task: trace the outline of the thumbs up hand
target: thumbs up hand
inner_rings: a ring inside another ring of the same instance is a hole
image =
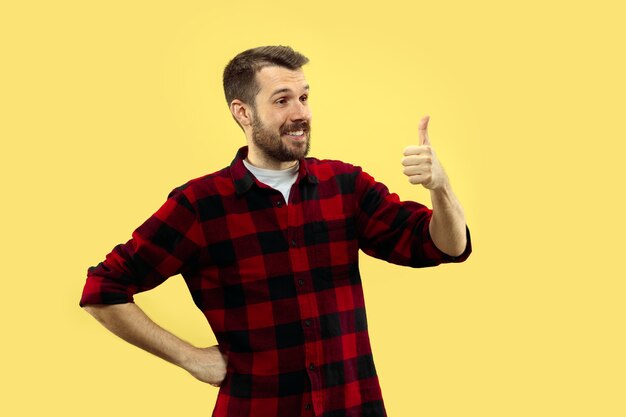
[[[419,137],[419,146],[409,146],[404,149],[402,163],[404,167],[403,172],[407,177],[411,184],[421,184],[426,188],[430,190],[435,190],[441,188],[447,184],[448,179],[431,145],[427,130],[430,116],[425,116],[420,120],[418,129]]]

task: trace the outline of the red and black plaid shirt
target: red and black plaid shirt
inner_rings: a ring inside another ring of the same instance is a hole
[[[427,232],[432,211],[416,202],[404,202],[359,168],[342,162],[307,158],[300,161],[299,173],[287,205],[281,193],[259,182],[243,165],[248,148],[241,148],[230,166],[218,172],[193,180],[172,191],[164,205],[134,232],[130,241],[115,247],[102,263],[90,269],[80,304],[111,304],[133,302],[133,294],[153,288],[172,275],[182,274],[198,307],[205,315],[222,349],[228,353],[227,375],[221,386],[214,412],[216,417],[386,416],[370,346],[358,260],[358,251],[401,265],[424,267],[465,260],[471,251],[469,236],[466,251],[460,257],[450,257],[436,248]]]

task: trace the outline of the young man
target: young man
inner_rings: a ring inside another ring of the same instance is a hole
[[[200,380],[221,387],[213,416],[386,416],[370,347],[358,261],[359,248],[368,254],[403,266],[422,267],[465,260],[472,251],[464,214],[431,147],[427,132],[428,117],[422,119],[419,127],[420,145],[405,148],[404,173],[412,184],[421,184],[431,191],[433,211],[416,202],[403,202],[360,168],[343,162],[306,158],[310,145],[311,113],[308,103],[309,87],[301,68],[309,59],[289,48],[271,46],[248,50],[235,57],[224,70],[224,89],[231,113],[246,135],[247,146],[240,149],[229,167],[189,182],[171,192],[165,204],[134,232],[131,240],[114,248],[105,261],[90,269],[80,304],[116,335],[181,367]],[[178,272],[184,277],[196,304],[205,315],[220,345],[206,348],[194,347],[156,325],[133,302],[133,294],[151,289]]]

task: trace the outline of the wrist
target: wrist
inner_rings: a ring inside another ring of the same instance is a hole
[[[200,353],[200,349],[184,342],[181,348],[177,349],[177,352],[174,363],[178,366],[186,370],[189,370],[193,364],[197,362],[197,358]]]
[[[449,197],[452,191],[450,184],[447,178],[444,178],[440,183],[431,188],[429,188],[430,194],[431,192],[431,197],[437,197],[441,198],[442,197],[446,198]]]

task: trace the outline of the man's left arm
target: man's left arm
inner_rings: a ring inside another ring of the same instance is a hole
[[[404,173],[412,184],[420,184],[430,190],[433,212],[429,227],[429,231],[434,244],[441,251],[451,256],[460,256],[466,248],[467,243],[466,232],[466,223],[464,211],[459,201],[453,192],[446,174],[431,145],[427,130],[429,119],[429,115],[420,120],[419,127],[419,145],[405,148],[402,163],[404,167]]]

